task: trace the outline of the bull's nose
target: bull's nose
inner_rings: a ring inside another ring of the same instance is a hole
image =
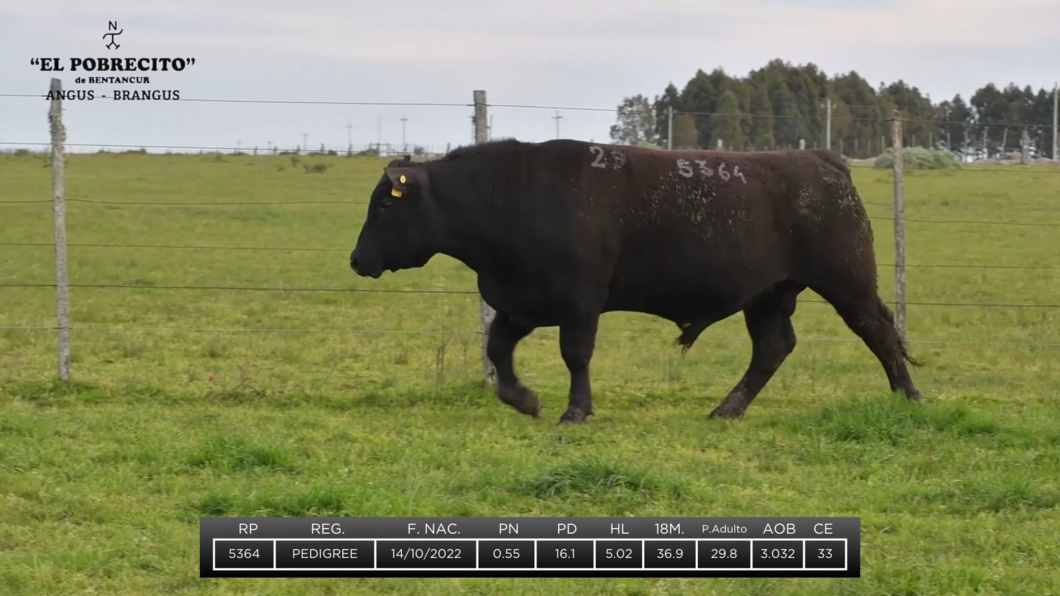
[[[350,262],[351,267],[354,271],[359,273],[359,264],[358,259],[355,252],[351,253]]]

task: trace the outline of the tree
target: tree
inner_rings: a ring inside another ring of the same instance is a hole
[[[714,137],[723,141],[725,148],[733,150],[742,150],[745,141],[741,125],[744,116],[740,111],[738,98],[732,90],[727,90],[723,94],[719,103],[717,112],[715,116]]]
[[[656,126],[655,131],[657,139],[664,140],[669,132],[669,119],[668,108],[672,108],[675,113],[681,110],[680,95],[676,87],[671,82],[666,88],[662,96],[657,96],[654,103],[655,118]]]
[[[825,97],[832,97],[832,147],[857,157],[872,157],[890,145],[893,110],[900,110],[906,145],[934,146],[965,154],[980,154],[985,132],[991,155],[1001,150],[1019,150],[1022,132],[1028,132],[1032,145],[1044,150],[1052,144],[1052,89],[1036,90],[1011,83],[1003,87],[989,83],[965,99],[958,95],[950,100],[934,103],[929,95],[902,80],[873,86],[854,71],[830,77],[813,64],[795,65],[776,58],[744,77],[731,77],[718,67],[708,73],[699,68],[678,94],[676,85],[670,84],[654,103],[657,138],[666,139],[666,107],[675,107],[674,146],[714,147],[717,139],[722,137],[728,147],[766,149],[797,146],[801,138],[810,146],[822,146],[825,130]],[[677,137],[694,131],[697,140],[693,143]],[[682,112],[689,118],[678,118]]]
[[[773,135],[774,121],[772,109],[766,85],[760,84],[755,86],[754,94],[751,99],[750,108],[750,115],[749,140],[754,149],[762,151],[774,150],[776,143]]]
[[[655,118],[651,104],[645,96],[639,94],[635,96],[624,98],[623,102],[618,106],[617,123],[611,127],[611,138],[616,144],[637,145],[643,142],[656,143],[656,127]]]
[[[968,146],[974,139],[970,138],[974,125],[974,115],[972,111],[958,93],[952,100],[944,101],[938,107],[938,120],[942,123],[940,127],[940,141],[947,143],[947,150],[964,155],[968,152]]]
[[[673,130],[674,136],[673,145],[673,149],[698,149],[697,138],[696,122],[693,116],[685,114],[674,115]]]

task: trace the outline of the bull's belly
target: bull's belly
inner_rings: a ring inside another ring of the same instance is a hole
[[[634,295],[620,295],[608,299],[603,308],[603,312],[633,312],[653,315],[673,322],[679,325],[706,318],[722,319],[744,308],[741,300],[698,292],[676,292],[672,294]]]
[[[575,311],[597,310],[601,313],[624,311],[653,315],[681,325],[709,320],[720,320],[742,310],[756,297],[781,280],[766,276],[726,283],[707,275],[690,278],[687,274],[671,276],[657,272],[653,277],[613,279],[606,291],[576,284],[558,284],[540,280],[532,281],[526,279],[504,283],[480,275],[479,288],[483,300],[495,310],[504,312],[521,324],[532,327],[549,327],[559,325]],[[607,296],[601,301],[594,301],[594,296]]]

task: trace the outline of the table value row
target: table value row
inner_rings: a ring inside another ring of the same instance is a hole
[[[415,569],[436,571],[462,569],[517,570],[524,569],[553,570],[592,569],[830,570],[845,570],[847,566],[847,539],[562,539],[505,540],[475,539],[408,540],[402,539],[214,539],[212,568],[217,571],[272,570]]]

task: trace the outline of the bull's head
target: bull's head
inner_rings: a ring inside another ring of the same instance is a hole
[[[431,192],[428,170],[423,164],[413,164],[407,156],[403,159],[391,161],[370,197],[367,216],[350,259],[351,268],[359,275],[378,278],[383,272],[422,267],[438,252],[441,236],[441,214]]]

